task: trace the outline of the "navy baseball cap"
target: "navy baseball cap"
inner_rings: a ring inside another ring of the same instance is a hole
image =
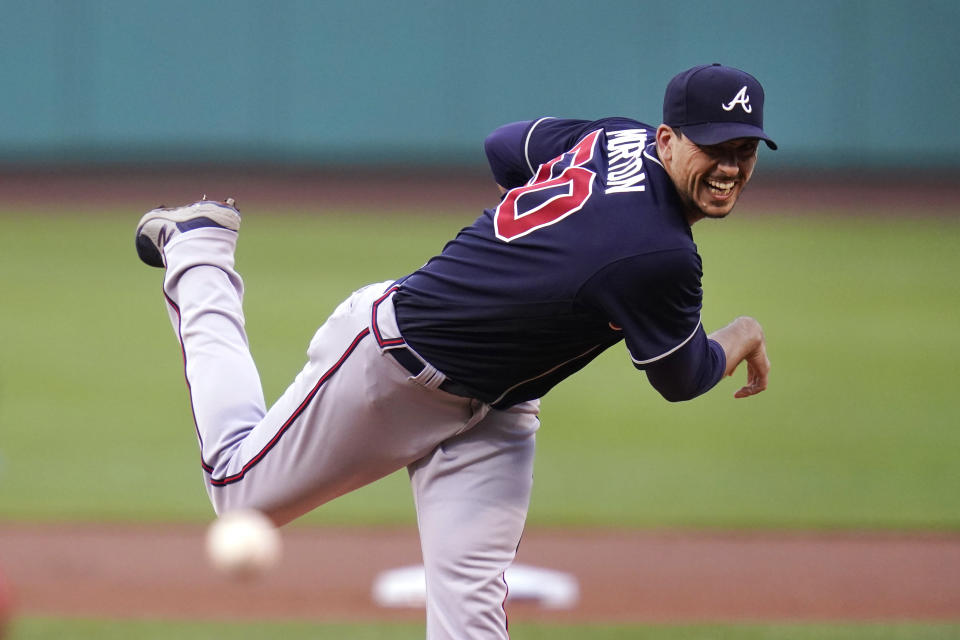
[[[663,107],[663,123],[673,128],[677,128],[696,144],[711,145],[738,138],[756,138],[764,140],[769,148],[777,150],[777,144],[763,132],[763,115],[764,93],[760,84],[752,75],[740,70],[715,63],[710,65],[700,65],[680,73],[671,80],[666,89]]]

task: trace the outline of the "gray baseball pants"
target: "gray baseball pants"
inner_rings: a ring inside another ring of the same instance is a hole
[[[217,514],[237,508],[257,508],[283,524],[338,496],[406,467],[411,478],[427,581],[427,638],[507,638],[504,573],[514,558],[529,507],[539,400],[502,410],[437,389],[444,376],[429,364],[414,378],[388,351],[405,347],[396,325],[388,282],[368,286],[349,296],[317,331],[308,348],[308,362],[274,405],[267,410],[259,376],[249,349],[242,308],[243,282],[234,269],[235,232],[205,227],[176,236],[165,247],[167,268],[163,287],[170,317],[183,351],[185,371],[203,463],[207,491]]]

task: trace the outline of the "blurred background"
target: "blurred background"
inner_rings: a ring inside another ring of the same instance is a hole
[[[713,330],[740,314],[756,315],[766,327],[774,369],[769,392],[744,402],[732,400],[739,378],[690,403],[670,405],[653,393],[617,346],[545,400],[530,527],[938,532],[955,538],[960,526],[960,411],[956,399],[960,273],[960,126],[960,4],[953,0],[653,1],[637,0],[552,1],[0,0],[0,562],[4,551],[3,527],[35,523],[206,523],[213,517],[201,479],[179,352],[164,311],[158,273],[136,261],[133,228],[141,213],[159,204],[235,196],[245,216],[238,264],[247,281],[247,325],[269,403],[302,366],[308,338],[336,304],[355,288],[415,269],[497,197],[482,154],[483,137],[500,124],[547,115],[584,118],[623,115],[658,125],[664,87],[674,74],[696,64],[719,62],[751,71],[766,88],[765,128],[781,149],[763,149],[753,183],[730,219],[693,230],[705,265],[704,325]],[[406,474],[399,473],[310,514],[306,525],[415,527]]]
[[[663,91],[672,75],[690,66],[714,61],[747,69],[761,81],[767,92],[766,128],[784,149],[763,162],[774,168],[872,167],[952,169],[959,165],[960,128],[953,123],[960,109],[958,3],[947,0],[813,0],[801,3],[755,0],[658,2],[638,0],[516,2],[257,0],[4,0],[1,32],[0,162],[15,169],[53,165],[187,163],[312,165],[481,166],[480,145],[484,136],[500,123],[548,115],[590,118],[625,114],[658,125]]]

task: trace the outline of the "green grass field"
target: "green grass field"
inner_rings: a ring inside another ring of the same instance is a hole
[[[140,640],[212,640],[229,637],[233,640],[259,640],[263,638],[282,638],[286,640],[420,640],[424,637],[424,626],[417,624],[332,624],[322,625],[298,622],[272,623],[243,623],[152,621],[117,621],[30,619],[15,626],[15,640],[58,640],[69,639],[126,640],[133,638]],[[820,624],[754,625],[690,625],[608,626],[511,624],[510,635],[515,640],[682,640],[951,640],[960,636],[960,625],[940,624],[908,624],[824,625]]]
[[[773,367],[770,390],[754,399],[733,400],[743,374],[693,402],[672,405],[660,399],[633,368],[619,345],[544,400],[531,523],[561,525],[955,529],[960,527],[960,476],[954,458],[960,446],[960,414],[954,394],[960,350],[959,223],[947,221],[838,219],[811,217],[755,217],[701,223],[694,229],[705,264],[705,326],[714,329],[738,314],[753,314],[765,324]],[[1,213],[0,262],[3,305],[0,374],[0,513],[4,519],[199,520],[209,519],[177,346],[160,297],[160,271],[139,264],[132,248],[133,215],[79,216]],[[269,399],[278,395],[302,364],[308,339],[337,302],[359,285],[407,273],[435,251],[470,217],[317,216],[255,212],[245,218],[238,265],[246,277],[248,329]],[[310,521],[392,523],[414,521],[405,478],[402,473],[315,512]]]
[[[565,382],[544,401],[531,520],[532,525],[746,528],[866,528],[956,531],[960,526],[960,473],[955,461],[960,445],[960,413],[955,398],[960,310],[960,220],[846,218],[823,212],[806,216],[756,215],[698,224],[694,231],[705,263],[705,326],[711,330],[740,314],[755,315],[765,326],[773,367],[770,390],[754,399],[733,400],[743,372],[700,399],[675,406],[660,399],[632,367],[623,347],[614,347],[584,372]],[[177,346],[160,296],[160,273],[138,263],[132,245],[135,213],[69,216],[65,211],[0,212],[0,331],[0,520],[205,521],[213,516],[204,494]],[[329,215],[274,211],[246,213],[238,263],[247,285],[248,330],[269,399],[277,396],[301,367],[309,337],[339,300],[364,283],[399,276],[417,267],[472,217]],[[960,638],[958,626],[810,626],[558,628],[520,625],[516,638],[840,638]],[[315,523],[389,524],[415,521],[405,475],[398,474],[321,509],[304,520]],[[24,619],[14,638],[215,637],[203,624]],[[351,638],[422,638],[422,627],[350,626]],[[282,628],[283,638],[344,637],[339,627],[291,624]]]

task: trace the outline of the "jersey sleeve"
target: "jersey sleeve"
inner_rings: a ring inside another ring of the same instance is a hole
[[[497,184],[507,189],[511,189],[526,184],[533,176],[540,165],[555,158],[572,147],[583,133],[590,121],[552,118],[542,118],[538,120],[520,121],[504,125],[493,131],[485,140],[484,147],[490,168]]]
[[[722,379],[726,364],[726,357],[721,345],[707,337],[701,325],[692,338],[679,349],[668,356],[646,366],[645,372],[650,383],[665,399],[674,402],[692,399],[708,391]]]
[[[533,121],[520,121],[501,126],[492,132],[486,139],[484,143],[484,149],[496,183],[502,187],[509,189],[525,184],[533,174],[528,172],[523,153],[523,141]]]
[[[621,331],[634,366],[646,371],[655,388],[670,400],[688,399],[706,391],[718,382],[726,365],[721,348],[706,337],[700,321],[702,300],[701,277],[701,262],[695,251],[684,247],[625,258],[609,265],[593,277],[584,288],[584,297],[599,310],[613,327]]]

